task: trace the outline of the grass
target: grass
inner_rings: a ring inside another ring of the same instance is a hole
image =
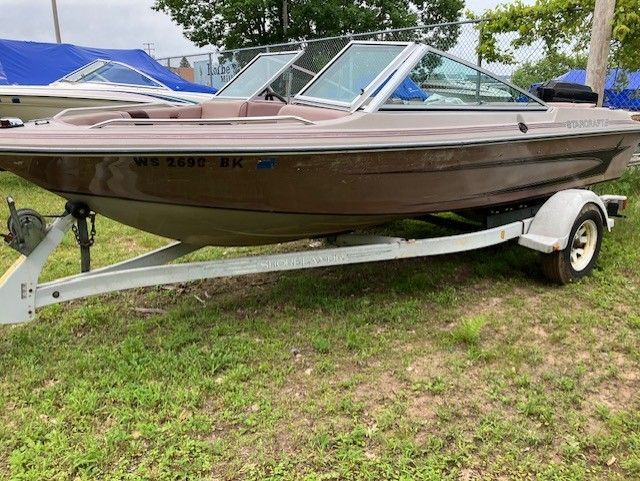
[[[475,346],[479,343],[481,330],[486,322],[485,316],[480,315],[469,318],[463,319],[458,326],[453,329],[451,333],[451,336],[454,341],[465,344],[469,346]]]
[[[630,194],[628,216],[605,239],[599,266],[590,278],[559,289],[543,280],[536,254],[511,244],[460,255],[248,277],[120,293],[42,309],[36,321],[25,325],[0,327],[0,479],[31,480],[103,479],[108,480],[315,480],[446,479],[637,480],[640,476],[640,169],[599,190]],[[109,264],[164,244],[163,240],[99,218],[94,266]],[[0,191],[44,213],[59,213],[64,202],[8,174],[1,173]],[[42,275],[46,279],[77,272],[77,251],[69,235]],[[207,249],[189,256],[195,260],[273,249]],[[0,271],[17,257],[9,248],[0,248]],[[420,234],[422,225],[409,222],[395,227]]]

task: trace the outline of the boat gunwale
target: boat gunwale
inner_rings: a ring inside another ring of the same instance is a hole
[[[489,144],[522,143],[533,141],[551,141],[561,139],[608,136],[613,135],[640,134],[640,126],[630,126],[626,129],[622,128],[607,131],[597,130],[553,134],[543,133],[536,135],[529,135],[525,138],[504,137],[484,139],[458,140],[386,144],[364,144],[318,145],[314,146],[304,145],[291,145],[283,148],[245,147],[232,147],[226,146],[222,148],[208,147],[199,148],[187,147],[181,148],[173,146],[164,147],[139,146],[134,148],[124,147],[104,147],[94,148],[80,146],[74,149],[66,148],[57,148],[50,146],[20,148],[0,146],[0,155],[27,154],[43,156],[58,155],[89,156],[93,154],[101,155],[118,154],[143,155],[147,153],[176,154],[176,153],[189,155],[200,154],[209,154],[224,155],[228,154],[289,155],[297,155],[304,153],[324,154],[398,151],[457,147],[480,146]]]

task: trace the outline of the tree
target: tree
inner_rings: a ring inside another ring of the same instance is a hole
[[[199,46],[212,45],[228,49],[347,34],[393,28],[414,26],[420,23],[439,23],[457,21],[464,6],[464,0],[425,0],[418,2],[407,0],[210,0],[156,0],[152,8],[166,13],[183,28],[185,36]],[[458,26],[436,28],[430,34],[430,39],[440,46],[448,47],[457,40]]]
[[[191,66],[187,58],[183,56],[180,62],[179,66],[182,68],[188,68]]]
[[[514,71],[511,79],[513,83],[524,89],[528,89],[533,84],[549,80],[573,69],[583,69],[586,67],[587,59],[585,55],[569,55],[561,53],[551,53],[546,57],[536,62],[525,62]]]
[[[596,0],[537,0],[531,5],[525,4],[520,0],[510,3],[500,5],[491,11],[485,11],[481,17],[487,20],[479,25],[481,32],[481,41],[477,51],[485,59],[489,61],[514,62],[513,49],[529,45],[538,40],[543,41],[547,55],[556,54],[562,49],[570,48],[576,52],[585,53],[588,46],[592,16]],[[640,69],[640,27],[640,0],[617,0],[613,26],[613,38],[610,59],[613,64],[632,70]],[[507,33],[516,33],[516,37],[510,42],[501,42],[499,36]]]

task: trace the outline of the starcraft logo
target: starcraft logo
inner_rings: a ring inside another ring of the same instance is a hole
[[[567,123],[567,128],[573,129],[596,128],[603,128],[608,126],[608,119],[578,119],[576,120],[569,120],[565,123]]]

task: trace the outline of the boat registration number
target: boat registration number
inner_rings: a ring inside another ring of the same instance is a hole
[[[232,169],[243,168],[243,158],[239,157],[220,157],[216,158],[194,157],[133,157],[133,164],[137,167],[146,167],[191,168],[219,167]]]

